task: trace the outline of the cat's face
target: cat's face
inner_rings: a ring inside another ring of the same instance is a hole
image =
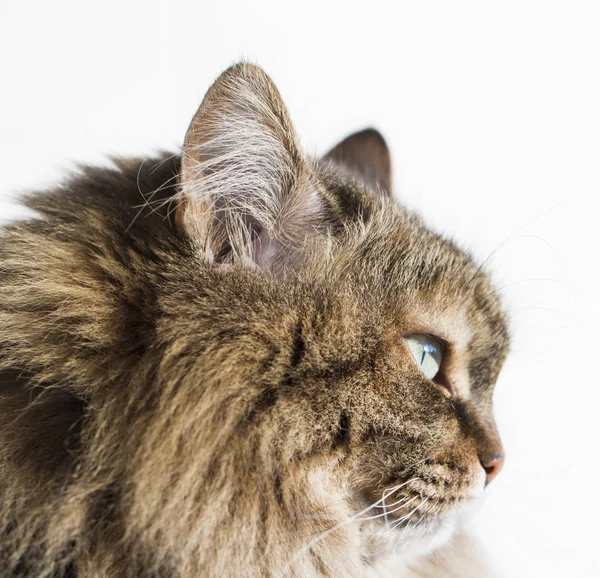
[[[338,499],[352,515],[340,524],[355,524],[369,554],[389,546],[404,551],[424,551],[450,534],[462,512],[478,498],[502,465],[502,450],[492,416],[492,391],[508,348],[508,333],[498,300],[485,277],[467,255],[431,231],[386,194],[390,182],[388,153],[376,132],[366,132],[349,139],[318,164],[302,154],[277,91],[263,72],[246,64],[228,70],[209,91],[187,134],[182,163],[181,189],[176,222],[191,240],[202,266],[213,271],[228,313],[214,322],[231,336],[227,351],[228,372],[236,376],[236,359],[253,360],[257,369],[236,387],[234,378],[226,387],[244,390],[243,433],[250,438],[257,435],[269,456],[263,462],[277,464],[275,500],[302,525],[313,525],[315,537],[337,521],[318,517]],[[256,336],[255,352],[235,349],[238,335]],[[259,344],[262,335],[269,345]]]
[[[332,309],[320,324],[307,322],[303,332],[305,344],[295,383],[309,389],[315,417],[311,428],[335,427],[332,437],[339,461],[335,470],[341,483],[349,485],[354,511],[359,513],[361,532],[374,553],[388,547],[410,554],[423,551],[451,535],[459,519],[480,496],[502,465],[503,454],[492,415],[492,391],[508,347],[507,330],[494,292],[467,256],[426,228],[386,197],[375,203],[370,227],[351,229],[332,253],[330,265],[322,270],[329,291],[324,299]],[[348,187],[341,187],[339,194],[348,194]]]

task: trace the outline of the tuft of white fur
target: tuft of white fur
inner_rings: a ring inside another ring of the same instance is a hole
[[[289,118],[276,90],[266,75],[247,65],[241,65],[235,72],[224,74],[210,90],[190,126],[185,142],[180,196],[187,205],[183,222],[185,227],[200,245],[210,261],[227,244],[232,259],[268,267],[282,248],[293,246],[317,221],[321,211],[319,196],[311,180],[310,167],[301,154]]]

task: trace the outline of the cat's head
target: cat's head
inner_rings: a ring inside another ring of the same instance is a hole
[[[432,231],[392,198],[389,153],[379,133],[368,130],[348,138],[321,160],[310,159],[303,153],[277,89],[262,70],[246,63],[228,69],[212,86],[194,118],[185,139],[175,221],[189,241],[200,267],[209,272],[212,293],[197,300],[199,309],[209,304],[213,337],[202,334],[197,367],[186,360],[186,378],[211,383],[210,403],[214,405],[215,428],[234,428],[237,447],[247,448],[227,465],[247,475],[259,455],[265,487],[261,499],[271,501],[296,528],[313,525],[316,537],[338,523],[329,517],[337,499],[344,503],[365,543],[376,549],[382,540],[398,544],[399,549],[428,548],[450,534],[465,507],[478,499],[502,465],[503,453],[492,415],[492,392],[509,345],[505,318],[486,276],[465,252]],[[164,342],[193,339],[195,314],[206,324],[206,311],[194,313],[192,295],[185,310],[185,329],[173,322],[166,331]]]

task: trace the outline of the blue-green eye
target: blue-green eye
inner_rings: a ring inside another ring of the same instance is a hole
[[[433,380],[439,372],[442,361],[442,345],[440,341],[434,337],[422,334],[416,334],[405,337],[414,358],[423,373],[428,379]]]

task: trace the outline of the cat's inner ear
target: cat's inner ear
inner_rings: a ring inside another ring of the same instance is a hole
[[[313,169],[302,153],[286,108],[275,85],[260,68],[247,64],[238,64],[225,71],[210,88],[189,126],[184,142],[175,222],[189,235],[208,262],[229,263],[236,261],[268,269],[280,255],[294,250],[318,224],[321,210],[321,201],[312,180]]]
[[[323,161],[332,163],[343,171],[360,180],[371,190],[376,193],[390,196],[392,191],[392,174],[390,153],[385,140],[379,132],[373,129],[367,129],[351,135],[334,147],[323,157]]]

